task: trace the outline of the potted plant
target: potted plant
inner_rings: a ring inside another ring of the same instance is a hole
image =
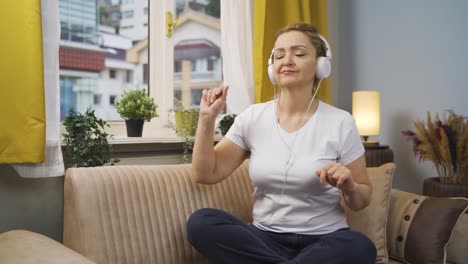
[[[227,114],[223,116],[220,121],[218,127],[222,135],[225,136],[234,122],[235,118],[236,118],[236,114]]]
[[[174,108],[171,110],[174,114],[175,121],[175,125],[174,129],[178,137],[194,136],[196,132],[197,122],[198,124],[199,109],[193,106],[188,108],[185,108],[180,100],[174,99]]]
[[[183,149],[183,156],[184,162],[188,163],[190,161],[191,153],[193,149],[194,139],[197,127],[199,114],[199,110],[197,107],[193,106],[187,108],[183,106],[182,101],[175,99],[174,102],[174,108],[170,112],[174,114],[175,124],[170,121],[169,127],[173,128],[177,136],[185,138],[182,145]],[[171,120],[171,118],[168,119]]]
[[[149,121],[153,118],[158,116],[157,110],[157,106],[154,102],[154,99],[148,96],[148,95],[144,89],[138,89],[134,90],[125,91],[120,100],[116,100],[115,105],[116,108],[121,117],[125,119],[128,137],[141,137],[143,129],[144,121]]]
[[[84,114],[77,112],[70,108],[69,114],[64,120],[64,126],[67,133],[63,134],[63,140],[66,145],[64,153],[64,159],[67,167],[90,167],[101,166],[107,164],[113,165],[119,161],[119,160],[111,158],[111,146],[107,140],[112,137],[104,130],[105,126],[108,126],[106,122],[96,117],[94,111],[88,108]]]
[[[447,111],[448,115],[442,121],[437,113],[433,120],[431,114],[427,112],[427,121],[418,121],[414,123],[416,130],[414,131],[410,130],[402,131],[402,134],[412,143],[415,156],[421,161],[432,161],[438,173],[438,177],[426,179],[423,186],[423,191],[424,195],[433,196],[461,196],[468,197],[468,119],[462,115],[458,115],[452,111]]]

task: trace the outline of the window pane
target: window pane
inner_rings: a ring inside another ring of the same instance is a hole
[[[219,86],[222,82],[222,59],[220,50],[221,46],[220,17],[219,9],[220,5],[220,0],[173,0],[179,20],[187,21],[183,25],[176,27],[173,33],[174,53],[174,98],[181,100],[184,106],[188,107],[193,105],[198,106],[201,98],[201,93],[203,89],[210,89]]]
[[[148,27],[143,26],[148,23],[148,0],[59,0],[59,7],[61,27],[60,68],[61,120],[67,117],[70,107],[82,113],[89,107],[95,109],[97,116],[107,121],[116,120],[122,120],[114,108],[114,101],[127,89],[147,89],[148,79],[148,57],[147,47]]]

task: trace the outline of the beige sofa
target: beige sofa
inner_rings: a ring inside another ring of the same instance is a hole
[[[252,189],[248,173],[247,161],[226,180],[216,185],[201,185],[190,182],[190,165],[124,166],[114,166],[91,168],[77,168],[68,170],[65,179],[64,244],[68,247],[97,263],[209,263],[194,250],[186,240],[186,222],[190,214],[198,208],[209,207],[221,208],[238,216],[245,221],[251,221],[252,199]],[[374,205],[364,211],[364,216],[360,213],[349,215],[351,227],[368,229],[368,225],[374,225],[370,232],[379,233],[376,237],[371,233],[381,256],[376,263],[400,263],[383,256],[383,252],[394,251],[396,256],[406,250],[400,246],[401,235],[408,231],[408,214],[414,213],[417,209],[412,201],[420,196],[396,190],[391,191],[391,200],[378,198],[391,187],[391,179],[394,165],[387,165],[381,168],[367,168],[375,189]],[[448,263],[468,263],[468,219],[466,215],[459,218],[448,251]],[[387,210],[390,203],[389,217],[377,215]],[[376,221],[383,222],[383,226],[379,227]]]
[[[198,208],[208,207],[221,208],[247,221],[251,221],[252,199],[252,189],[248,173],[248,163],[246,162],[221,184],[207,186],[192,183],[190,179],[190,165],[124,166],[113,166],[89,168],[75,168],[67,170],[65,179],[64,204],[64,246],[41,235],[25,231],[12,231],[0,235],[0,263],[95,263],[130,264],[149,263],[209,263],[202,256],[195,252],[186,239],[186,222],[190,214]],[[352,228],[366,233],[374,242],[378,250],[378,257],[375,263],[402,263],[388,258],[388,253],[401,258],[414,252],[407,249],[420,243],[408,242],[413,234],[411,226],[421,227],[423,224],[412,222],[423,208],[418,208],[424,197],[393,189],[391,181],[394,165],[388,164],[378,168],[367,168],[374,188],[374,192],[371,205],[362,211],[355,213],[347,211],[349,223]],[[468,214],[462,214],[454,229],[453,235],[448,250],[448,263],[468,264]],[[431,221],[439,221],[442,226],[447,225],[446,220],[423,216],[431,225],[422,231],[429,234],[436,232]],[[422,253],[431,250],[423,248]]]

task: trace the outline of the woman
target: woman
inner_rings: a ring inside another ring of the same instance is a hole
[[[215,263],[375,263],[376,249],[372,242],[362,234],[349,230],[344,212],[339,202],[342,195],[348,207],[354,210],[365,208],[369,203],[372,190],[367,176],[363,147],[353,119],[350,114],[322,102],[315,97],[322,78],[328,77],[329,70],[321,64],[331,56],[328,45],[313,26],[303,23],[296,23],[282,29],[277,33],[274,49],[269,62],[272,82],[280,87],[279,97],[268,102],[253,105],[238,116],[226,136],[213,148],[215,118],[225,105],[228,87],[224,86],[203,93],[200,106],[200,114],[194,149],[192,179],[198,183],[213,184],[223,180],[241,164],[250,152],[250,175],[254,188],[253,224],[247,224],[226,212],[217,209],[205,208],[193,213],[187,224],[188,238],[194,248]]]

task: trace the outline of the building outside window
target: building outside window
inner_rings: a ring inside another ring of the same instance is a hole
[[[177,0],[152,2],[151,11],[147,0],[120,1],[116,0],[59,0],[61,28],[60,67],[61,120],[68,114],[69,107],[81,112],[90,107],[95,109],[97,115],[107,121],[123,121],[117,113],[113,103],[125,91],[131,89],[146,89],[158,101],[172,102],[173,97],[179,98],[185,106],[198,105],[203,89],[216,87],[222,84],[220,43],[221,39],[219,15],[210,14],[206,6],[217,0],[181,1]],[[162,42],[168,40],[165,36],[152,43],[148,36],[148,20],[151,15],[154,23],[165,23],[165,17],[154,15],[161,10],[172,10],[180,15],[179,21],[184,21],[175,27],[171,41],[172,50],[160,53]],[[170,66],[159,65],[152,67],[149,62],[157,58],[156,62],[167,61],[160,58],[168,55],[174,59]],[[157,77],[161,70],[171,69],[174,75],[173,79],[162,80]],[[168,116],[164,113],[174,106],[161,104],[158,109],[160,116],[156,122],[163,122],[161,116]],[[155,45],[149,54],[149,45]],[[153,85],[150,78],[155,78]],[[124,131],[117,135],[125,135]],[[162,93],[159,89],[166,89]]]

